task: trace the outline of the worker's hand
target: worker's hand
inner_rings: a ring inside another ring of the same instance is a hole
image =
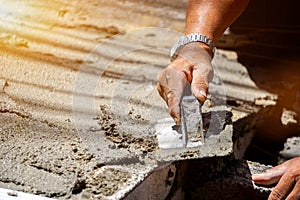
[[[293,199],[294,200],[300,200],[300,157],[296,157],[283,163],[283,164],[277,166],[269,170],[268,170],[264,173],[252,176],[253,181],[256,183],[264,185],[268,185],[276,183],[278,183],[274,189],[272,191],[268,199],[269,200],[282,200],[284,199],[289,200]]]
[[[174,119],[177,125],[181,124],[180,123],[180,102],[184,88],[187,83],[191,84],[191,88],[194,95],[203,103],[206,98],[208,90],[208,83],[212,80],[213,76],[213,69],[211,63],[211,55],[208,53],[207,48],[204,44],[198,43],[191,43],[186,45],[185,45],[179,53],[179,56],[168,66],[164,69],[160,75],[159,80],[157,87],[158,91],[160,95],[166,102],[169,108],[170,114]]]

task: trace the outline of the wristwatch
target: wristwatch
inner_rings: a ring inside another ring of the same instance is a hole
[[[209,47],[212,52],[213,56],[214,56],[216,49],[215,45],[214,45],[213,41],[206,36],[202,34],[197,33],[193,33],[185,36],[180,37],[179,39],[171,49],[170,53],[171,61],[171,62],[177,58],[179,52],[183,47],[184,46],[189,43],[196,42],[200,42],[205,44]]]

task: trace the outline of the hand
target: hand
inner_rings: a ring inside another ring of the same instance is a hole
[[[268,185],[276,183],[278,183],[271,193],[268,199],[269,200],[279,200],[283,199],[292,200],[290,199],[296,200],[300,200],[300,157],[296,157],[283,163],[283,164],[277,166],[269,170],[268,170],[264,173],[252,176],[253,181],[256,183],[264,185]]]
[[[164,69],[160,75],[159,80],[157,87],[158,91],[160,95],[165,101],[168,105],[170,114],[174,119],[177,125],[181,124],[180,123],[180,102],[182,95],[184,89],[187,83],[191,84],[191,88],[194,95],[203,103],[206,98],[208,90],[208,83],[212,80],[213,76],[213,69],[211,63],[211,57],[207,46],[201,43],[191,43],[184,46],[182,50],[179,52],[179,56],[168,66]]]

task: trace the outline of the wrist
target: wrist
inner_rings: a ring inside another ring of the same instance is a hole
[[[179,38],[179,39],[171,49],[170,54],[171,58],[171,62],[172,61],[178,57],[179,53],[184,47],[193,43],[196,43],[207,51],[211,57],[212,59],[213,57],[216,49],[215,46],[212,40],[205,35],[197,33],[193,33],[193,34],[186,35]]]
[[[206,56],[208,54],[210,57],[210,59],[213,59],[214,55],[215,52],[212,52],[211,48],[205,44],[203,43],[198,42],[194,42],[194,43],[187,44],[186,46],[192,47],[193,46],[195,48],[200,48],[204,50],[205,50],[206,54],[205,52]]]
[[[182,57],[188,59],[192,59],[192,60],[196,59],[199,60],[199,59],[203,61],[206,60],[210,62],[211,62],[213,56],[212,56],[210,48],[206,45],[198,42],[194,42],[187,44],[181,48],[179,52],[178,53],[178,57]]]

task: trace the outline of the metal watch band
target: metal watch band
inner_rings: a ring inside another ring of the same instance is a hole
[[[215,44],[214,46],[213,41],[206,36],[202,34],[197,33],[193,33],[185,36],[180,37],[178,41],[176,43],[171,49],[170,53],[171,61],[175,60],[177,57],[179,52],[182,47],[189,43],[196,42],[200,42],[205,44],[209,47],[212,52],[213,56],[214,56],[216,49]]]

